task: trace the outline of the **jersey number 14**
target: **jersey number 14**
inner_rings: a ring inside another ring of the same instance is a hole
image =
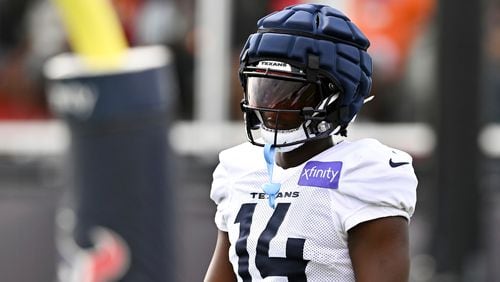
[[[305,239],[292,238],[288,238],[286,244],[286,257],[269,257],[269,251],[270,241],[274,238],[286,215],[291,203],[278,203],[264,230],[260,235],[257,243],[255,264],[262,277],[276,276],[287,277],[289,282],[298,282],[307,281],[305,274],[305,269],[308,261],[303,259],[303,254]],[[234,223],[240,223],[239,237],[235,245],[235,250],[238,257],[238,273],[244,282],[250,282],[252,279],[249,270],[249,255],[247,249],[247,240],[249,235],[256,204],[243,204],[238,213]]]

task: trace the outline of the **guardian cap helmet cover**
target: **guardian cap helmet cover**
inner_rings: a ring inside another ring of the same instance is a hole
[[[346,135],[346,128],[361,108],[364,102],[368,100],[372,82],[372,61],[367,51],[370,42],[349,18],[340,11],[325,5],[301,4],[271,14],[259,20],[257,32],[250,35],[240,55],[239,78],[245,94],[240,106],[244,113],[247,135],[250,142],[261,146],[268,142],[284,150],[291,150],[310,140],[319,139],[335,134]],[[255,130],[260,130],[264,143],[260,142],[254,136]]]

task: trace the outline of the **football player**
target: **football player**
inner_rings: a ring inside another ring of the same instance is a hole
[[[241,104],[249,141],[219,153],[220,162],[214,172],[210,197],[217,205],[215,221],[219,231],[215,250],[205,278],[206,282],[243,281],[345,281],[395,282],[408,281],[409,271],[408,223],[415,209],[417,180],[412,165],[412,159],[407,153],[388,147],[373,139],[346,140],[347,127],[370,96],[372,63],[368,53],[369,41],[348,17],[336,9],[324,5],[300,4],[271,14],[259,20],[257,32],[249,36],[240,56],[240,79],[245,93]]]

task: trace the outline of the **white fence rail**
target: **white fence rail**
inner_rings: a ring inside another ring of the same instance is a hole
[[[70,138],[68,130],[65,124],[57,120],[47,121],[8,121],[0,122],[0,155],[51,155],[65,153],[70,143]],[[170,133],[170,142],[176,153],[205,156],[214,156],[221,150],[245,141],[246,140],[244,128],[242,122],[196,122],[180,121],[173,124]],[[436,146],[436,134],[430,126],[422,123],[367,123],[359,122],[351,125],[349,129],[349,139],[358,139],[368,137],[374,138],[389,146],[404,150],[415,156],[423,157],[431,155]],[[478,146],[483,153],[490,157],[500,157],[500,124],[489,124],[482,129],[478,137]]]

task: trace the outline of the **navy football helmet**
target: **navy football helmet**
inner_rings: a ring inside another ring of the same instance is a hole
[[[310,140],[324,138],[334,134],[346,135],[346,128],[360,110],[364,102],[370,100],[369,94],[371,89],[372,61],[367,51],[370,43],[366,37],[348,17],[338,10],[325,5],[301,4],[271,14],[259,20],[257,32],[250,35],[240,55],[240,65],[239,76],[244,92],[241,108],[244,114],[248,139],[253,144],[263,146],[266,142],[278,147],[293,149]],[[259,129],[264,142],[260,142],[253,134]]]

